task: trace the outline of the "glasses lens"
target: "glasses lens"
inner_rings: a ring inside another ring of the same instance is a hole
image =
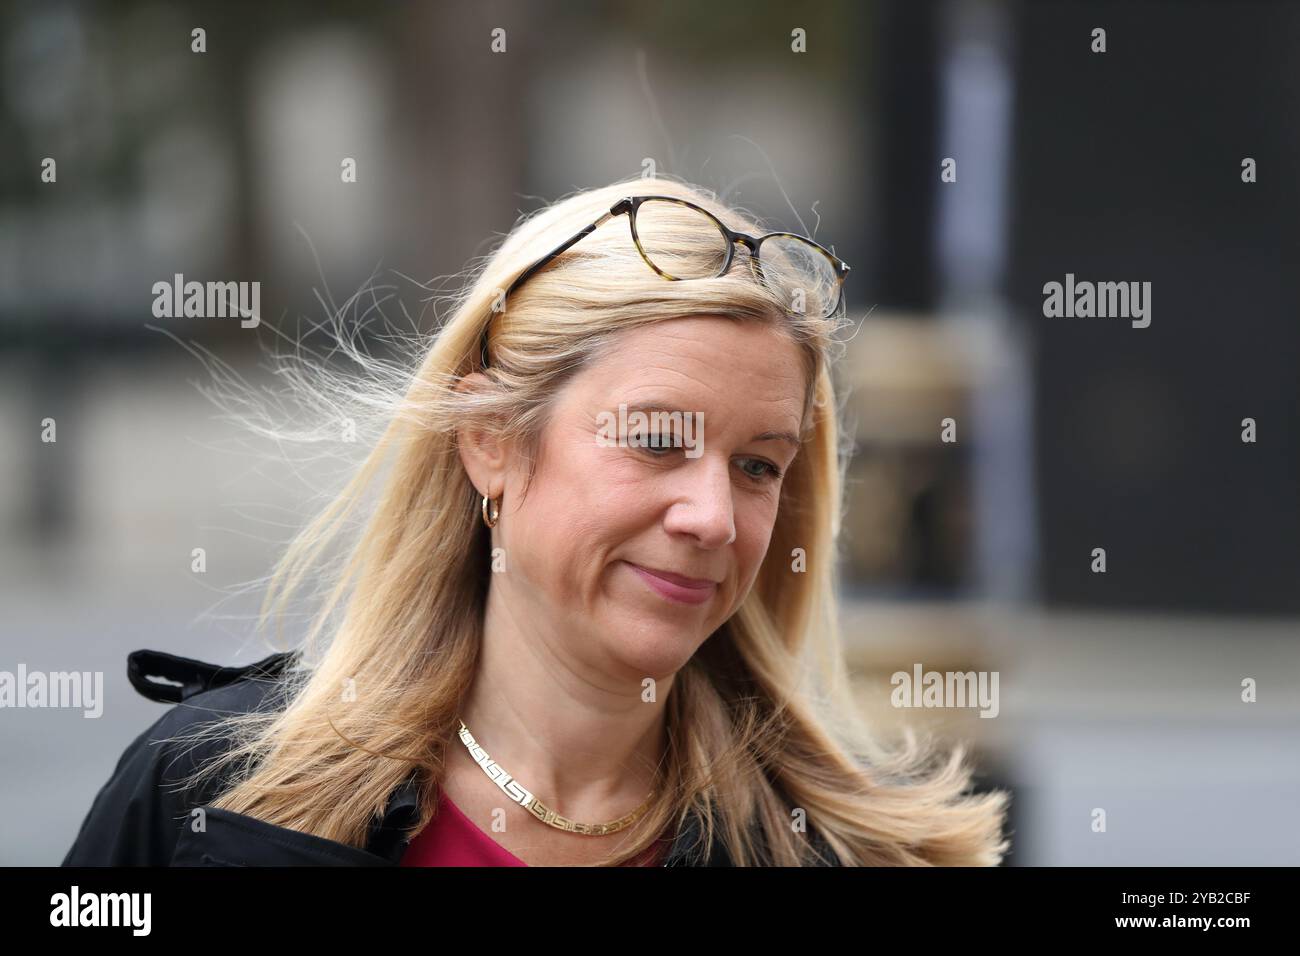
[[[700,211],[678,203],[651,199],[642,203],[636,211],[634,228],[638,242],[644,254],[657,270],[674,279],[712,278],[720,274],[727,260],[728,242],[715,221]]]
[[[760,245],[757,269],[760,278],[787,300],[786,305],[790,311],[798,314],[828,317],[834,313],[839,303],[840,280],[838,271],[829,258],[814,245],[798,237],[777,235],[764,239]]]

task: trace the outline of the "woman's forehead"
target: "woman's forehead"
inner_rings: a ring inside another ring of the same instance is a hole
[[[754,321],[740,321],[723,317],[692,317],[650,323],[626,329],[609,338],[592,362],[593,367],[641,368],[656,365],[673,370],[692,365],[709,368],[711,378],[734,369],[739,375],[759,369],[782,378],[802,378],[801,347],[785,332],[773,325]]]

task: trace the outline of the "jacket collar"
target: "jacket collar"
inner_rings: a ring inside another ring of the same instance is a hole
[[[404,831],[414,825],[420,813],[418,772],[413,772],[393,793],[384,812],[373,820],[370,827],[366,849],[370,852],[385,858],[395,865],[399,862],[408,842]]]

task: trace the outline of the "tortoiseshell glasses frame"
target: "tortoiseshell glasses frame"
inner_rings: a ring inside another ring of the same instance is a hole
[[[824,257],[831,267],[834,285],[831,304],[823,316],[832,316],[842,307],[844,299],[844,282],[850,270],[849,266],[829,250],[807,237],[788,232],[774,232],[755,237],[729,228],[713,214],[699,205],[676,197],[658,195],[626,196],[614,204],[607,213],[579,231],[532,264],[513,280],[502,297],[502,306],[512,292],[525,281],[602,224],[619,215],[627,214],[633,241],[641,257],[652,270],[667,280],[678,281],[696,278],[716,278],[726,274],[733,263],[736,243],[741,243],[748,249],[751,271],[759,281],[764,281],[760,255],[763,242],[773,238],[795,240],[808,246],[810,252]],[[675,204],[695,210],[713,223],[725,240],[726,256],[718,271],[712,275],[683,277],[670,274],[654,262],[643,246],[636,224],[637,212],[646,201],[661,201]],[[488,323],[483,330],[480,347],[482,367],[488,367]]]

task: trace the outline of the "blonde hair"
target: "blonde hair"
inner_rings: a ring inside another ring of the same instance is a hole
[[[351,845],[364,847],[371,819],[413,771],[419,774],[423,809],[412,836],[432,819],[448,746],[457,746],[458,713],[476,667],[490,568],[489,533],[479,518],[479,499],[457,456],[457,427],[492,428],[534,450],[547,421],[550,399],[622,329],[689,315],[769,323],[800,344],[807,372],[805,443],[786,474],[771,543],[754,586],[740,608],[677,674],[665,706],[668,747],[657,798],[608,865],[621,864],[644,852],[658,835],[698,812],[706,841],[720,840],[735,865],[803,865],[825,862],[790,822],[796,807],[842,865],[997,865],[1008,848],[1002,832],[1007,793],[969,794],[971,774],[961,745],[945,756],[912,733],[891,750],[866,725],[852,700],[838,628],[835,576],[846,458],[830,371],[839,321],[785,310],[786,291],[756,282],[741,263],[716,280],[664,281],[642,262],[621,219],[592,232],[513,292],[503,312],[500,292],[532,262],[604,213],[623,195],[652,193],[684,198],[707,208],[733,228],[760,235],[759,221],[697,186],[664,177],[632,179],[574,194],[523,219],[452,297],[450,317],[432,338],[413,338],[414,363],[385,365],[339,335],[344,351],[369,371],[346,414],[370,414],[382,430],[349,482],[293,540],[274,570],[258,622],[281,621],[295,594],[320,583],[323,600],[300,647],[305,667],[285,674],[285,707],[228,716],[203,730],[234,741],[200,776],[234,761],[234,782],[209,805]],[[335,380],[323,365],[289,379],[339,412]],[[479,366],[480,334],[490,331],[490,388],[458,392],[456,382]],[[793,550],[806,554],[806,571],[791,572]]]

